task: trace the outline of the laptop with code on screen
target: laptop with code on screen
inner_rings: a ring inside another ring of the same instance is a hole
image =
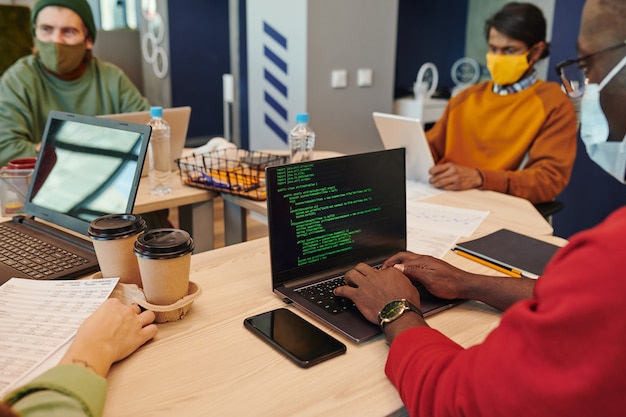
[[[0,223],[0,285],[13,277],[37,279],[75,278],[95,271],[99,268],[93,247],[87,235],[90,222],[97,217],[108,214],[132,212],[151,131],[150,126],[53,111],[49,115],[41,144],[41,148],[25,199],[24,214],[14,216],[11,220]]]
[[[406,204],[405,149],[394,149],[270,167],[266,169],[267,204],[272,282],[273,291],[286,302],[290,302],[338,331],[359,344],[381,334],[380,328],[366,320],[349,300],[332,295],[332,289],[343,284],[343,274],[361,261],[376,267],[391,256],[406,249]],[[439,299],[420,288],[422,311],[426,316],[454,305],[452,301]]]

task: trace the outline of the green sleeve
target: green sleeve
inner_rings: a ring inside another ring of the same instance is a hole
[[[107,383],[105,379],[83,366],[66,364],[54,367],[25,385],[7,394],[4,401],[23,417],[53,417],[57,416],[70,417],[81,416],[98,417],[102,415],[106,396]]]
[[[150,109],[150,105],[148,101],[141,93],[128,77],[119,69],[119,81],[120,87],[119,92],[121,109],[120,109],[119,113],[135,112],[140,111],[145,111]]]
[[[10,160],[18,158],[37,156],[36,147],[41,138],[33,136],[36,121],[31,118],[30,103],[26,93],[30,87],[26,84],[35,82],[32,72],[20,65],[16,65],[16,68],[8,69],[0,79],[0,166],[5,166]]]

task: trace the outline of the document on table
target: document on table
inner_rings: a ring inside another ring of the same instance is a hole
[[[417,181],[407,180],[406,183],[406,195],[408,201],[414,201],[423,199],[435,196],[444,192],[445,191],[435,188],[433,185]]]
[[[118,282],[118,278],[106,278],[94,280],[62,280],[40,281],[28,279],[12,278],[0,287],[0,370],[0,397],[4,396],[12,387],[71,340],[82,322],[108,298]]]
[[[467,209],[463,209],[411,200],[407,204],[407,249],[412,252],[442,258],[454,245],[461,236],[471,236],[484,219],[488,216],[489,212]]]

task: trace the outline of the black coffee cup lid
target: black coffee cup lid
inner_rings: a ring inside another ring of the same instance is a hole
[[[138,237],[135,243],[134,250],[135,254],[140,257],[152,259],[168,259],[182,256],[192,252],[195,246],[193,240],[188,232],[180,229],[165,228],[155,229],[150,230]]]
[[[130,214],[112,214],[97,218],[92,221],[88,230],[88,233],[90,237],[96,240],[109,240],[122,238],[142,232],[146,229],[146,225],[145,221],[140,215]]]

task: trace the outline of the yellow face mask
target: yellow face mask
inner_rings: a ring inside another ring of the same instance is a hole
[[[529,50],[527,53],[519,55],[504,55],[491,53],[487,53],[486,56],[487,67],[494,82],[499,85],[507,85],[512,84],[520,80],[526,71],[530,68],[532,64],[528,59],[530,52]]]

